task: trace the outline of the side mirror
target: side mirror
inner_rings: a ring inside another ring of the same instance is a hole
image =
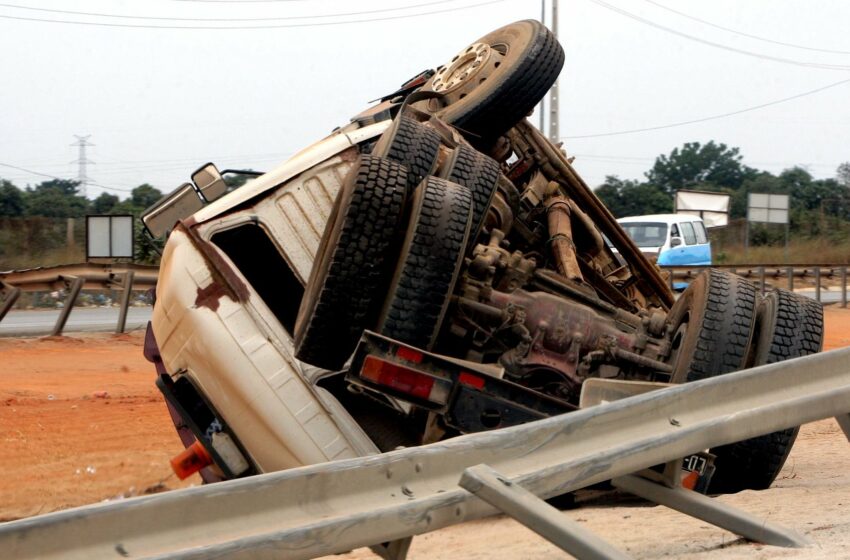
[[[141,218],[143,223],[152,237],[157,238],[162,236],[169,232],[175,223],[190,216],[202,208],[203,204],[194,187],[191,183],[185,183],[161,199],[151,207],[144,211]]]
[[[192,174],[191,178],[203,198],[207,202],[212,202],[227,192],[227,186],[215,164],[211,163],[207,163]]]
[[[671,248],[679,246],[683,244],[682,238],[678,237],[672,237],[671,240]]]

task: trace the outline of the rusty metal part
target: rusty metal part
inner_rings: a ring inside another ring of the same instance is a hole
[[[505,236],[501,230],[494,228],[490,234],[490,239],[487,245],[479,244],[474,248],[472,257],[462,278],[460,292],[466,297],[476,300],[486,297],[486,293],[494,289],[510,292],[527,284],[538,264],[532,259],[526,258],[523,254],[517,251],[511,252],[501,246]]]
[[[513,212],[505,197],[501,191],[497,191],[494,196],[489,207],[485,222],[484,229],[488,231],[495,229],[499,229],[507,235],[510,231],[514,218]]]
[[[547,269],[537,269],[534,274],[534,286],[550,292],[554,292],[593,307],[597,310],[612,316],[618,321],[635,328],[641,327],[641,318],[610,303],[599,298],[595,291],[582,285],[572,283],[565,278]]]
[[[605,243],[601,235],[591,219],[578,206],[574,201],[569,200],[570,209],[574,227],[581,227],[585,230],[586,236],[580,236],[582,249],[588,252],[591,257],[596,258],[604,257],[606,261],[610,261],[610,257],[605,251]]]
[[[576,373],[582,354],[595,350],[613,346],[629,351],[635,348],[638,335],[634,332],[624,332],[612,317],[601,316],[592,308],[568,299],[541,292],[532,293],[521,290],[517,290],[511,294],[492,291],[488,304],[505,311],[521,320],[533,339],[526,352],[513,351],[508,364],[515,374],[523,369],[530,370],[541,367],[551,368],[578,384],[582,381]]]
[[[568,199],[562,196],[552,196],[546,200],[546,205],[551,248],[558,272],[570,280],[579,281],[583,280],[576,253],[576,247],[574,243],[570,216],[571,210]]]
[[[209,298],[214,295],[216,301],[225,295],[234,301],[244,302],[248,300],[250,295],[247,285],[231,267],[216,247],[200,236],[194,227],[187,227],[182,221],[175,226],[175,230],[183,231],[196,249],[204,255],[208,269],[213,279],[213,284],[220,286],[215,294],[203,294],[199,288],[198,298],[211,309],[217,309],[217,304]]]
[[[436,92],[447,94],[459,88],[465,83],[473,82],[477,73],[483,70],[491,55],[501,59],[501,54],[493,50],[486,43],[473,43],[455,56],[450,63],[439,68],[431,80],[431,88]]]
[[[601,295],[613,304],[630,312],[637,312],[641,306],[636,305],[631,299],[611,283],[597,270],[588,262],[581,260],[580,265],[583,273],[589,284],[599,291]]]
[[[558,181],[567,191],[567,195],[590,217],[603,234],[607,236],[618,250],[623,258],[629,263],[633,273],[639,277],[641,288],[650,301],[666,309],[673,304],[673,296],[655,267],[645,259],[638,248],[617,223],[613,216],[574,170],[564,155],[547,139],[529,123],[524,120],[517,124],[509,135],[516,149],[519,144],[523,144],[540,158],[538,162],[542,171],[552,180]]]
[[[610,363],[627,362],[637,366],[653,370],[664,373],[672,373],[672,366],[645,356],[614,346],[610,346],[602,350],[597,350],[587,353],[581,362],[591,364],[594,362],[606,362]]]

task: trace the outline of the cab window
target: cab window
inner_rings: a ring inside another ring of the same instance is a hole
[[[696,235],[693,226],[690,222],[682,222],[680,225],[683,235],[685,244],[690,245],[696,244]]]
[[[694,222],[693,225],[695,229],[696,233],[697,242],[700,244],[704,244],[708,242],[707,235],[703,222]]]

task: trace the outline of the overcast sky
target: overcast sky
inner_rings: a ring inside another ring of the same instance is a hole
[[[193,169],[211,159],[222,167],[269,169],[300,148],[322,137],[377,98],[425,68],[435,67],[490,30],[518,19],[541,17],[538,0],[359,0],[151,0],[147,1],[13,0],[0,6],[0,163],[60,177],[77,177],[75,135],[91,135],[89,177],[123,197],[133,187],[146,181],[166,192],[186,180]],[[714,140],[741,148],[747,164],[774,172],[800,164],[818,177],[831,177],[839,163],[850,159],[850,2],[839,0],[560,0],[560,40],[567,54],[561,78],[560,129],[578,170],[595,187],[609,174],[640,179],[656,156],[686,142]],[[822,91],[727,118],[630,134],[579,137],[655,127],[730,113],[828,87]],[[46,178],[1,166],[0,175],[22,187]],[[149,26],[194,27],[267,27],[262,29],[154,29]],[[127,18],[59,13],[52,10],[121,15]],[[101,186],[89,186],[90,198],[104,191]],[[685,16],[740,32],[720,29]],[[305,17],[370,12],[309,19]]]

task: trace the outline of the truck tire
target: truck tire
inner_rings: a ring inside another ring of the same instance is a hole
[[[379,332],[391,338],[427,350],[433,346],[449,301],[465,251],[472,220],[472,195],[465,187],[434,177],[428,177],[416,189],[410,221],[404,240],[400,257],[379,322]]]
[[[746,367],[755,322],[757,295],[755,286],[741,277],[720,270],[710,269],[697,276],[676,302],[669,312],[667,324],[673,335],[673,347],[670,362],[673,367],[672,382],[681,383],[699,380],[735,371]]]
[[[399,164],[379,157],[364,155],[349,174],[337,198],[318,250],[296,321],[295,334],[296,358],[316,366],[333,370],[340,368],[352,352],[363,330],[374,323],[377,314],[375,310],[386,287],[398,250],[398,233],[401,228],[407,196],[407,170]]]
[[[698,276],[688,287],[674,305],[668,315],[668,328],[673,332],[671,363],[673,367],[672,382],[681,383],[704,379],[731,372],[747,367],[756,324],[757,292],[753,284],[735,275],[722,271],[709,269]],[[729,459],[724,448],[730,446],[722,446],[710,451],[717,456],[716,469],[708,490],[711,494],[730,490],[729,484],[741,474],[739,466]]]
[[[435,170],[441,139],[439,133],[431,127],[426,126],[412,118],[403,114],[399,114],[391,126],[384,133],[378,141],[372,151],[373,155],[386,158],[400,163],[408,169],[408,185],[412,189]]]
[[[459,53],[447,64],[438,68],[421,90],[440,93],[441,97],[417,103],[417,108],[428,111],[486,143],[496,138],[528,115],[556,81],[564,62],[564,51],[553,34],[537,20],[522,20],[500,28],[482,37]]]
[[[823,341],[823,306],[814,300],[780,289],[769,293],[763,298],[758,311],[752,366],[774,363],[820,352]],[[712,491],[723,493],[736,492],[745,489],[767,489],[773,482],[781,470],[791,450],[798,433],[799,426],[719,447],[711,452],[717,456],[716,463],[717,470],[711,485]]]
[[[473,213],[472,224],[469,237],[469,245],[474,244],[480,231],[494,195],[497,189],[500,175],[500,167],[496,161],[465,144],[460,144],[453,152],[441,176],[449,181],[466,187],[471,193],[473,201]]]

